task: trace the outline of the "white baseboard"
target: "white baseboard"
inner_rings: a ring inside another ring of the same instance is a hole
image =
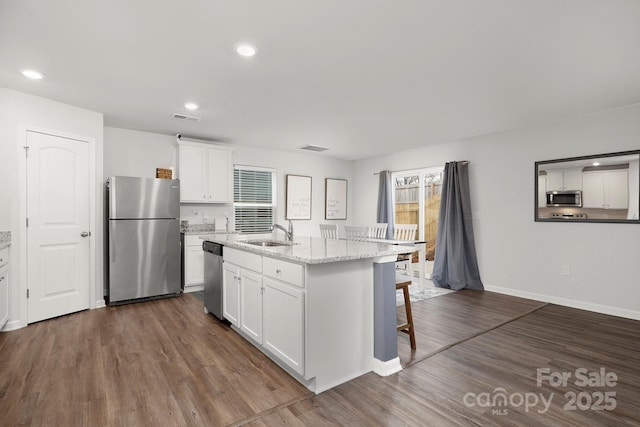
[[[2,332],[6,332],[15,330],[20,329],[26,326],[25,324],[24,326],[20,320],[14,320],[12,321],[8,321],[1,330]]]
[[[529,292],[516,290],[508,288],[489,286],[485,286],[485,290],[498,293],[550,303],[609,315],[627,318],[635,320],[640,320],[640,311],[629,310],[605,305],[581,301]]]
[[[106,307],[105,299],[103,298],[101,299],[96,301],[94,309],[102,308]]]
[[[193,292],[202,291],[204,290],[204,286],[202,283],[201,285],[197,285],[185,286],[184,291],[184,293],[189,293]]]
[[[388,376],[396,373],[402,371],[402,366],[401,366],[399,357],[386,361],[381,361],[377,359],[373,358],[373,371],[377,374],[381,376]]]

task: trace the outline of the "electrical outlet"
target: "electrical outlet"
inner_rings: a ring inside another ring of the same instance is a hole
[[[566,265],[562,267],[562,275],[565,276],[571,276],[571,271],[570,266]]]

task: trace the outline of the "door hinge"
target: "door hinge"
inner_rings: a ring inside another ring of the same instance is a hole
[[[29,225],[29,220],[30,219],[26,218],[26,226],[28,229]]]
[[[29,289],[27,289],[27,298],[29,298]]]
[[[29,146],[25,146],[23,147],[25,150],[25,154],[28,159],[29,153]]]

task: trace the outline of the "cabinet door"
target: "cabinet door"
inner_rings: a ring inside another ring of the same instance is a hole
[[[628,207],[629,194],[628,185],[628,173],[625,171],[612,171],[604,173],[605,202],[608,209],[627,209]]]
[[[589,172],[583,174],[583,193],[582,195],[584,208],[599,208],[601,209],[605,207],[603,176],[601,172]]]
[[[231,264],[225,262],[223,265],[223,317],[235,326],[239,326],[240,310],[240,279],[239,268]]]
[[[547,191],[558,191],[563,190],[563,171],[547,171]]]
[[[201,245],[196,246],[189,246],[185,247],[185,286],[203,285],[204,281],[204,252]]]
[[[537,202],[537,206],[540,208],[545,208],[546,206],[547,177],[544,175],[539,175],[538,178],[538,187]]]
[[[582,190],[582,175],[580,170],[574,169],[572,170],[565,170],[563,173],[563,189],[568,190]]]
[[[209,202],[224,203],[228,203],[232,202],[232,197],[231,184],[232,180],[231,159],[231,152],[226,150],[208,149],[209,179],[208,185],[209,189],[209,195],[208,193]]]
[[[0,329],[5,325],[8,320],[9,306],[9,295],[8,291],[9,287],[8,266],[0,268]]]
[[[248,270],[240,269],[240,329],[258,343],[262,344],[263,309],[262,292],[262,276]]]
[[[299,374],[304,375],[304,293],[302,289],[296,288],[264,276],[263,281],[264,286],[263,307],[264,347]]]
[[[181,202],[208,202],[208,177],[207,173],[208,165],[208,158],[206,149],[187,145],[179,145],[179,178],[181,182],[180,195]]]

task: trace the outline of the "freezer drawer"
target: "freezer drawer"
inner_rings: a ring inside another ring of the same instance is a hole
[[[135,299],[179,293],[181,289],[181,273],[179,219],[158,219],[156,220],[109,220],[109,275],[108,279],[109,289],[109,304]]]

